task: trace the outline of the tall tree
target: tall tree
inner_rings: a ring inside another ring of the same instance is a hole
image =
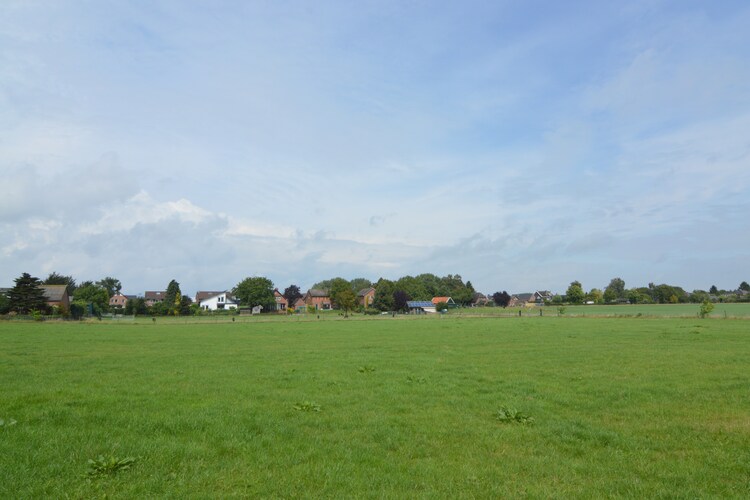
[[[164,303],[168,314],[178,315],[181,307],[182,295],[179,283],[173,279],[168,285],[165,295]]]
[[[495,292],[492,296],[494,302],[498,306],[505,308],[510,304],[511,297],[506,290],[502,292]]]
[[[47,301],[44,291],[41,287],[42,283],[38,278],[34,277],[27,273],[23,273],[20,277],[14,280],[15,285],[8,293],[9,306],[10,310],[22,314],[28,314],[33,311],[45,312],[48,308]]]
[[[408,310],[408,306],[407,302],[412,300],[408,293],[402,290],[396,290],[393,294],[394,308],[398,311],[404,312],[404,311]]]
[[[295,303],[298,299],[304,297],[301,293],[300,288],[296,285],[292,284],[284,290],[282,295],[287,299],[289,308],[293,308]]]
[[[625,283],[621,278],[617,277],[611,280],[609,284],[605,289],[603,298],[607,302],[613,302],[617,300],[626,298],[626,294]]]
[[[357,296],[350,288],[346,288],[337,292],[335,302],[337,309],[342,310],[347,317],[350,312],[356,307],[357,303]],[[334,300],[332,294],[331,298]]]
[[[718,294],[718,290],[716,286],[714,285],[712,285],[709,290],[709,293],[714,295],[717,294]]]
[[[395,287],[394,282],[383,278],[380,278],[375,286],[376,291],[373,303],[373,307],[381,311],[390,311],[394,310],[394,297]]]
[[[750,284],[747,283],[749,282],[744,281],[743,280],[739,286],[739,290],[750,292]]]
[[[270,279],[263,277],[248,277],[243,280],[233,288],[233,294],[238,299],[242,305],[251,307],[262,306],[264,311],[270,311],[275,309],[274,285]]]
[[[44,284],[49,285],[66,285],[66,289],[68,293],[69,297],[72,297],[76,288],[76,283],[75,279],[71,276],[65,276],[53,271],[48,276],[44,281]]]
[[[571,282],[571,283],[566,292],[566,299],[569,303],[576,304],[580,304],[583,302],[585,295],[581,283],[577,281]]]
[[[340,309],[341,307],[339,303],[341,299],[348,298],[348,294],[344,295],[345,292],[352,292],[351,288],[350,283],[346,280],[342,278],[335,278],[330,282],[329,295],[334,307]]]
[[[372,282],[365,278],[355,278],[350,281],[350,286],[353,292],[356,294],[362,290],[367,289],[373,286]]]
[[[100,280],[95,283],[100,286],[106,290],[110,298],[121,291],[122,286],[120,280],[112,277],[106,277]]]

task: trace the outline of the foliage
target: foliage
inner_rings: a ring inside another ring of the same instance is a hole
[[[144,315],[148,314],[148,308],[146,305],[145,299],[141,297],[138,297],[133,299],[128,300],[125,306],[124,312],[128,315]]]
[[[336,308],[344,311],[346,315],[357,307],[357,295],[349,288],[345,288],[334,293],[331,293],[331,298]]]
[[[105,288],[89,282],[77,288],[74,297],[74,302],[85,307],[90,304],[92,307],[92,313],[97,316],[101,315],[102,312],[106,312],[109,307],[109,296]]]
[[[91,477],[98,477],[110,475],[117,473],[117,472],[129,469],[137,460],[133,457],[120,458],[112,455],[105,457],[100,454],[97,458],[88,460],[88,470],[87,474]]]
[[[742,281],[738,288],[738,289],[743,291],[750,292],[750,284],[747,283],[749,282],[743,281]]]
[[[530,425],[534,423],[534,418],[519,411],[514,408],[510,408],[503,405],[497,412],[495,418],[502,423],[515,423],[525,425]]]
[[[302,401],[304,402],[299,402],[294,405],[293,404],[293,408],[298,411],[311,412],[321,412],[321,407],[317,403],[308,401]]]
[[[563,316],[564,315],[566,311],[566,307],[562,305],[561,305],[557,307],[558,314],[559,316]]]
[[[699,317],[702,318],[706,318],[714,309],[714,304],[708,300],[704,300],[704,301],[701,305],[699,311]]]
[[[248,277],[243,280],[234,287],[233,293],[243,306],[254,307],[259,305],[263,307],[263,311],[271,311],[275,309],[274,283],[269,279],[264,277]]]
[[[371,281],[365,278],[355,278],[350,281],[350,286],[352,290],[356,295],[360,291],[366,289],[371,288],[373,285]]]
[[[402,290],[396,290],[393,295],[394,306],[395,310],[403,312],[408,310],[408,306],[407,302],[412,300],[408,293]]]
[[[10,310],[10,301],[8,296],[4,293],[0,293],[0,314],[5,314],[9,312]]]
[[[713,295],[714,295],[718,294],[718,290],[716,286],[714,285],[712,285],[709,289],[709,293]]]
[[[449,309],[448,308],[448,304],[446,302],[442,301],[435,304],[436,310],[438,312]]]
[[[47,300],[44,291],[41,287],[41,282],[38,278],[30,276],[28,273],[23,273],[19,278],[15,279],[15,286],[9,290],[8,297],[9,309],[20,314],[28,314],[34,311],[47,311]]]
[[[288,308],[294,310],[294,304],[298,299],[303,297],[300,288],[296,285],[292,284],[284,290],[283,294],[284,298],[288,301]]]
[[[66,287],[69,297],[73,297],[76,287],[76,283],[75,279],[71,276],[65,276],[53,271],[48,276],[44,281],[44,284],[49,285],[66,285]]]
[[[602,291],[596,288],[594,288],[586,295],[585,300],[592,302],[596,304],[600,304],[604,302]]]
[[[506,291],[501,292],[495,292],[492,296],[493,300],[497,306],[505,308],[508,307],[512,297]]]
[[[179,284],[176,280],[172,279],[167,287],[163,303],[166,309],[165,314],[176,315],[178,314],[181,308],[181,303],[182,295]]]
[[[112,277],[106,277],[96,282],[96,285],[98,285],[106,290],[110,298],[121,291],[122,287],[120,280]]]
[[[12,419],[7,420],[7,421],[2,418],[0,418],[0,428],[6,428],[11,427],[17,424],[17,421],[11,418]]]
[[[394,300],[393,295],[395,291],[395,283],[389,280],[381,278],[378,281],[375,286],[376,291],[373,303],[374,308],[381,311],[390,311],[394,310]]]
[[[617,277],[612,279],[607,287],[605,288],[603,298],[605,302],[609,303],[613,302],[617,300],[626,298],[626,294],[625,283],[621,278]]]
[[[365,374],[372,373],[375,371],[375,368],[369,365],[365,365],[360,367],[359,367],[358,371],[361,373]]]
[[[566,292],[566,301],[573,304],[579,304],[583,303],[585,295],[581,283],[577,281],[571,282],[571,283]]]

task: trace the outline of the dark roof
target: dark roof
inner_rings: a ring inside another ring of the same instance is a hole
[[[144,294],[145,299],[148,300],[163,300],[166,296],[166,291],[146,291]]]
[[[223,291],[219,292],[206,292],[211,294],[205,297],[195,301],[198,303],[216,297],[220,295],[226,295],[227,303],[236,303],[235,297],[231,293],[227,291]]]
[[[327,290],[317,289],[309,289],[307,293],[312,297],[329,297],[329,294]]]
[[[434,305],[431,301],[407,301],[407,306],[410,308],[420,308],[431,307],[435,307],[435,303]]]
[[[224,293],[224,291],[198,291],[196,294],[195,298],[195,302],[200,302],[211,297],[217,296],[218,295]]]
[[[535,294],[531,293],[521,293],[519,294],[515,294],[514,296],[519,300],[526,301],[530,300],[533,296]]]
[[[372,292],[376,291],[374,287],[368,287],[370,288],[363,289],[358,292],[358,296],[361,297],[363,297],[372,291]]]
[[[41,285],[40,287],[44,290],[44,294],[48,302],[61,302],[67,294],[67,285],[62,284],[60,285]]]

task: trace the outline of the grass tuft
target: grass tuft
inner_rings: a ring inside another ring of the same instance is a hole
[[[103,455],[99,455],[96,459],[89,459],[87,475],[91,477],[100,477],[112,475],[120,471],[129,469],[137,460],[133,457],[120,458],[112,455],[105,457]]]
[[[503,423],[516,423],[524,425],[529,425],[533,424],[535,420],[534,418],[519,411],[514,408],[503,406],[497,411],[495,419]]]
[[[293,408],[298,411],[313,412],[321,412],[321,406],[313,402],[306,401],[304,402],[299,402],[294,405]]]

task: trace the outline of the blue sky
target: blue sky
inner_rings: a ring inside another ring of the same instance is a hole
[[[24,271],[42,277],[53,271],[93,280],[109,275],[122,279],[127,294],[162,288],[174,277],[186,292],[230,288],[246,276],[269,276],[280,289],[294,282],[303,288],[333,276],[387,278],[419,273],[460,274],[483,292],[547,289],[560,292],[577,279],[588,290],[621,276],[629,287],[665,282],[691,289],[736,288],[750,273],[750,4],[730,1],[518,2],[197,2],[5,1],[0,6],[0,282],[8,285]]]

